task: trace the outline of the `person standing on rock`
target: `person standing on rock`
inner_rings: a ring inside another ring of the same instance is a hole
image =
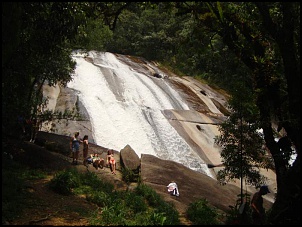
[[[85,135],[83,138],[83,165],[86,166],[87,166],[88,150],[89,144],[88,139],[88,135]]]
[[[78,158],[79,154],[80,144],[82,142],[79,137],[79,132],[76,132],[74,136],[71,137],[70,144],[70,148],[72,152],[73,158],[73,160],[72,164],[76,164],[77,166],[78,162]]]

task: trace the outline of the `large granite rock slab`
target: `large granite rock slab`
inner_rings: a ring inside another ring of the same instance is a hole
[[[173,202],[178,210],[184,213],[190,203],[194,202],[201,198],[205,198],[209,204],[224,212],[231,210],[229,206],[234,206],[238,197],[236,196],[240,194],[240,188],[232,184],[220,185],[218,181],[204,174],[195,171],[173,161],[163,160],[151,155],[146,154],[142,154],[141,161],[141,179],[143,183],[151,187],[167,201]],[[177,183],[180,195],[178,198],[169,194],[166,187],[171,181],[175,181]],[[269,208],[273,205],[264,199],[264,206]]]

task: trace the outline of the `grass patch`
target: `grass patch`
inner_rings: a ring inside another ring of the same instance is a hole
[[[22,214],[23,209],[25,208],[29,200],[30,196],[26,189],[26,180],[42,179],[47,176],[45,172],[38,170],[34,170],[30,169],[25,166],[18,163],[11,159],[6,155],[2,154],[2,224],[9,222],[17,217]]]
[[[214,207],[211,207],[206,199],[200,199],[195,202],[190,204],[190,205],[187,210],[187,215],[194,225],[216,225],[221,224],[218,220],[218,213]]]
[[[166,202],[151,188],[145,185],[141,184],[133,191],[116,191],[111,183],[105,182],[98,178],[96,174],[90,172],[80,173],[75,169],[66,169],[66,170],[58,172],[49,184],[50,188],[56,192],[64,195],[77,194],[85,195],[87,200],[92,203],[96,204],[101,212],[101,215],[97,213],[92,214],[90,218],[90,224],[93,225],[179,225],[179,214],[172,204]]]

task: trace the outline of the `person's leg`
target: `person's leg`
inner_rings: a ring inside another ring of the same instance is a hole
[[[79,151],[78,149],[75,153],[75,164],[78,164],[78,161]]]
[[[100,160],[96,160],[96,168],[98,171]]]
[[[112,174],[116,174],[115,173],[116,166],[115,161],[111,163],[113,164],[111,165],[112,167]]]
[[[38,129],[39,128],[34,127],[33,131],[32,142],[33,143],[35,143],[36,137],[37,137]]]
[[[111,168],[110,158],[107,154],[106,162],[106,166]]]
[[[76,158],[76,152],[73,147],[72,151],[73,163],[74,165]]]
[[[32,142],[34,137],[34,129],[32,125],[30,135],[30,142]]]
[[[83,165],[86,166],[87,165],[87,161],[88,151],[83,151]]]
[[[109,161],[109,166],[111,173],[113,170],[113,166],[112,161]]]
[[[100,161],[99,166],[102,170],[104,167],[105,160],[102,158]]]
[[[98,169],[97,160],[93,162],[93,167],[97,169]]]
[[[179,194],[177,190],[177,189],[176,187],[173,191],[173,195],[175,196],[179,196]]]

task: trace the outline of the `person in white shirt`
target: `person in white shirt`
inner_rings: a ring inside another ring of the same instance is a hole
[[[174,196],[179,196],[179,192],[177,184],[173,181],[170,183],[169,183],[168,187],[167,185],[168,191],[169,193]]]

